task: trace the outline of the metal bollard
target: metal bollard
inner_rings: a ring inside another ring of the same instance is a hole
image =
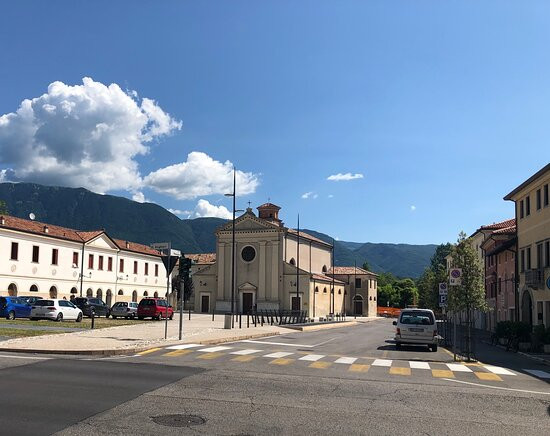
[[[215,312],[213,310],[212,315],[212,321],[214,321]]]
[[[188,310],[189,316],[189,320],[191,320],[191,310],[190,306]]]
[[[247,313],[247,328],[249,328],[250,327],[249,322],[249,313]]]
[[[242,314],[239,313],[238,317],[239,319],[239,328],[241,328],[241,322]]]
[[[257,327],[257,316],[255,313],[253,317],[254,321],[254,327]]]
[[[91,316],[91,329],[94,329],[95,323],[95,311],[92,311]]]

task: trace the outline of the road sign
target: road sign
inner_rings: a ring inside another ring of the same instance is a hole
[[[447,295],[439,295],[439,307],[447,307]]]
[[[164,242],[166,243],[155,243],[151,244],[151,247],[156,250],[161,251],[170,249],[171,244],[168,242]]]
[[[462,275],[462,269],[460,268],[451,268],[449,271],[449,283],[452,287],[453,286],[461,285]]]
[[[439,295],[447,295],[448,293],[447,283],[439,283]]]

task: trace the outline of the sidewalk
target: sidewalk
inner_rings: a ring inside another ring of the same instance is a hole
[[[165,321],[153,321],[137,324],[60,334],[12,339],[0,343],[0,351],[7,352],[26,352],[66,354],[112,355],[136,352],[159,345],[163,346],[184,343],[201,343],[206,344],[226,342],[288,333],[290,331],[282,327],[268,325],[246,328],[246,318],[240,330],[235,323],[236,329],[228,330],[223,328],[224,319],[223,315],[216,315],[214,322],[211,315],[203,314],[192,314],[190,321],[185,313],[183,321],[183,340],[179,342],[179,314],[175,314],[174,319],[168,322],[168,339],[164,340],[165,328]]]

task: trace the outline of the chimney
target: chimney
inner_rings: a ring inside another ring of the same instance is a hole
[[[4,216],[1,216],[0,219],[0,225],[4,226],[5,224],[5,220]]]
[[[129,249],[130,247],[130,245],[128,241],[126,241],[126,249]]]
[[[45,225],[43,229],[44,233],[48,233],[49,231],[49,229],[47,225]]]

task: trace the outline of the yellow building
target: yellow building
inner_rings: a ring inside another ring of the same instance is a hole
[[[517,266],[519,281],[519,294],[520,320],[534,325],[539,324],[550,325],[550,205],[549,196],[550,174],[550,164],[548,164],[504,197],[505,200],[514,201],[517,226]]]

